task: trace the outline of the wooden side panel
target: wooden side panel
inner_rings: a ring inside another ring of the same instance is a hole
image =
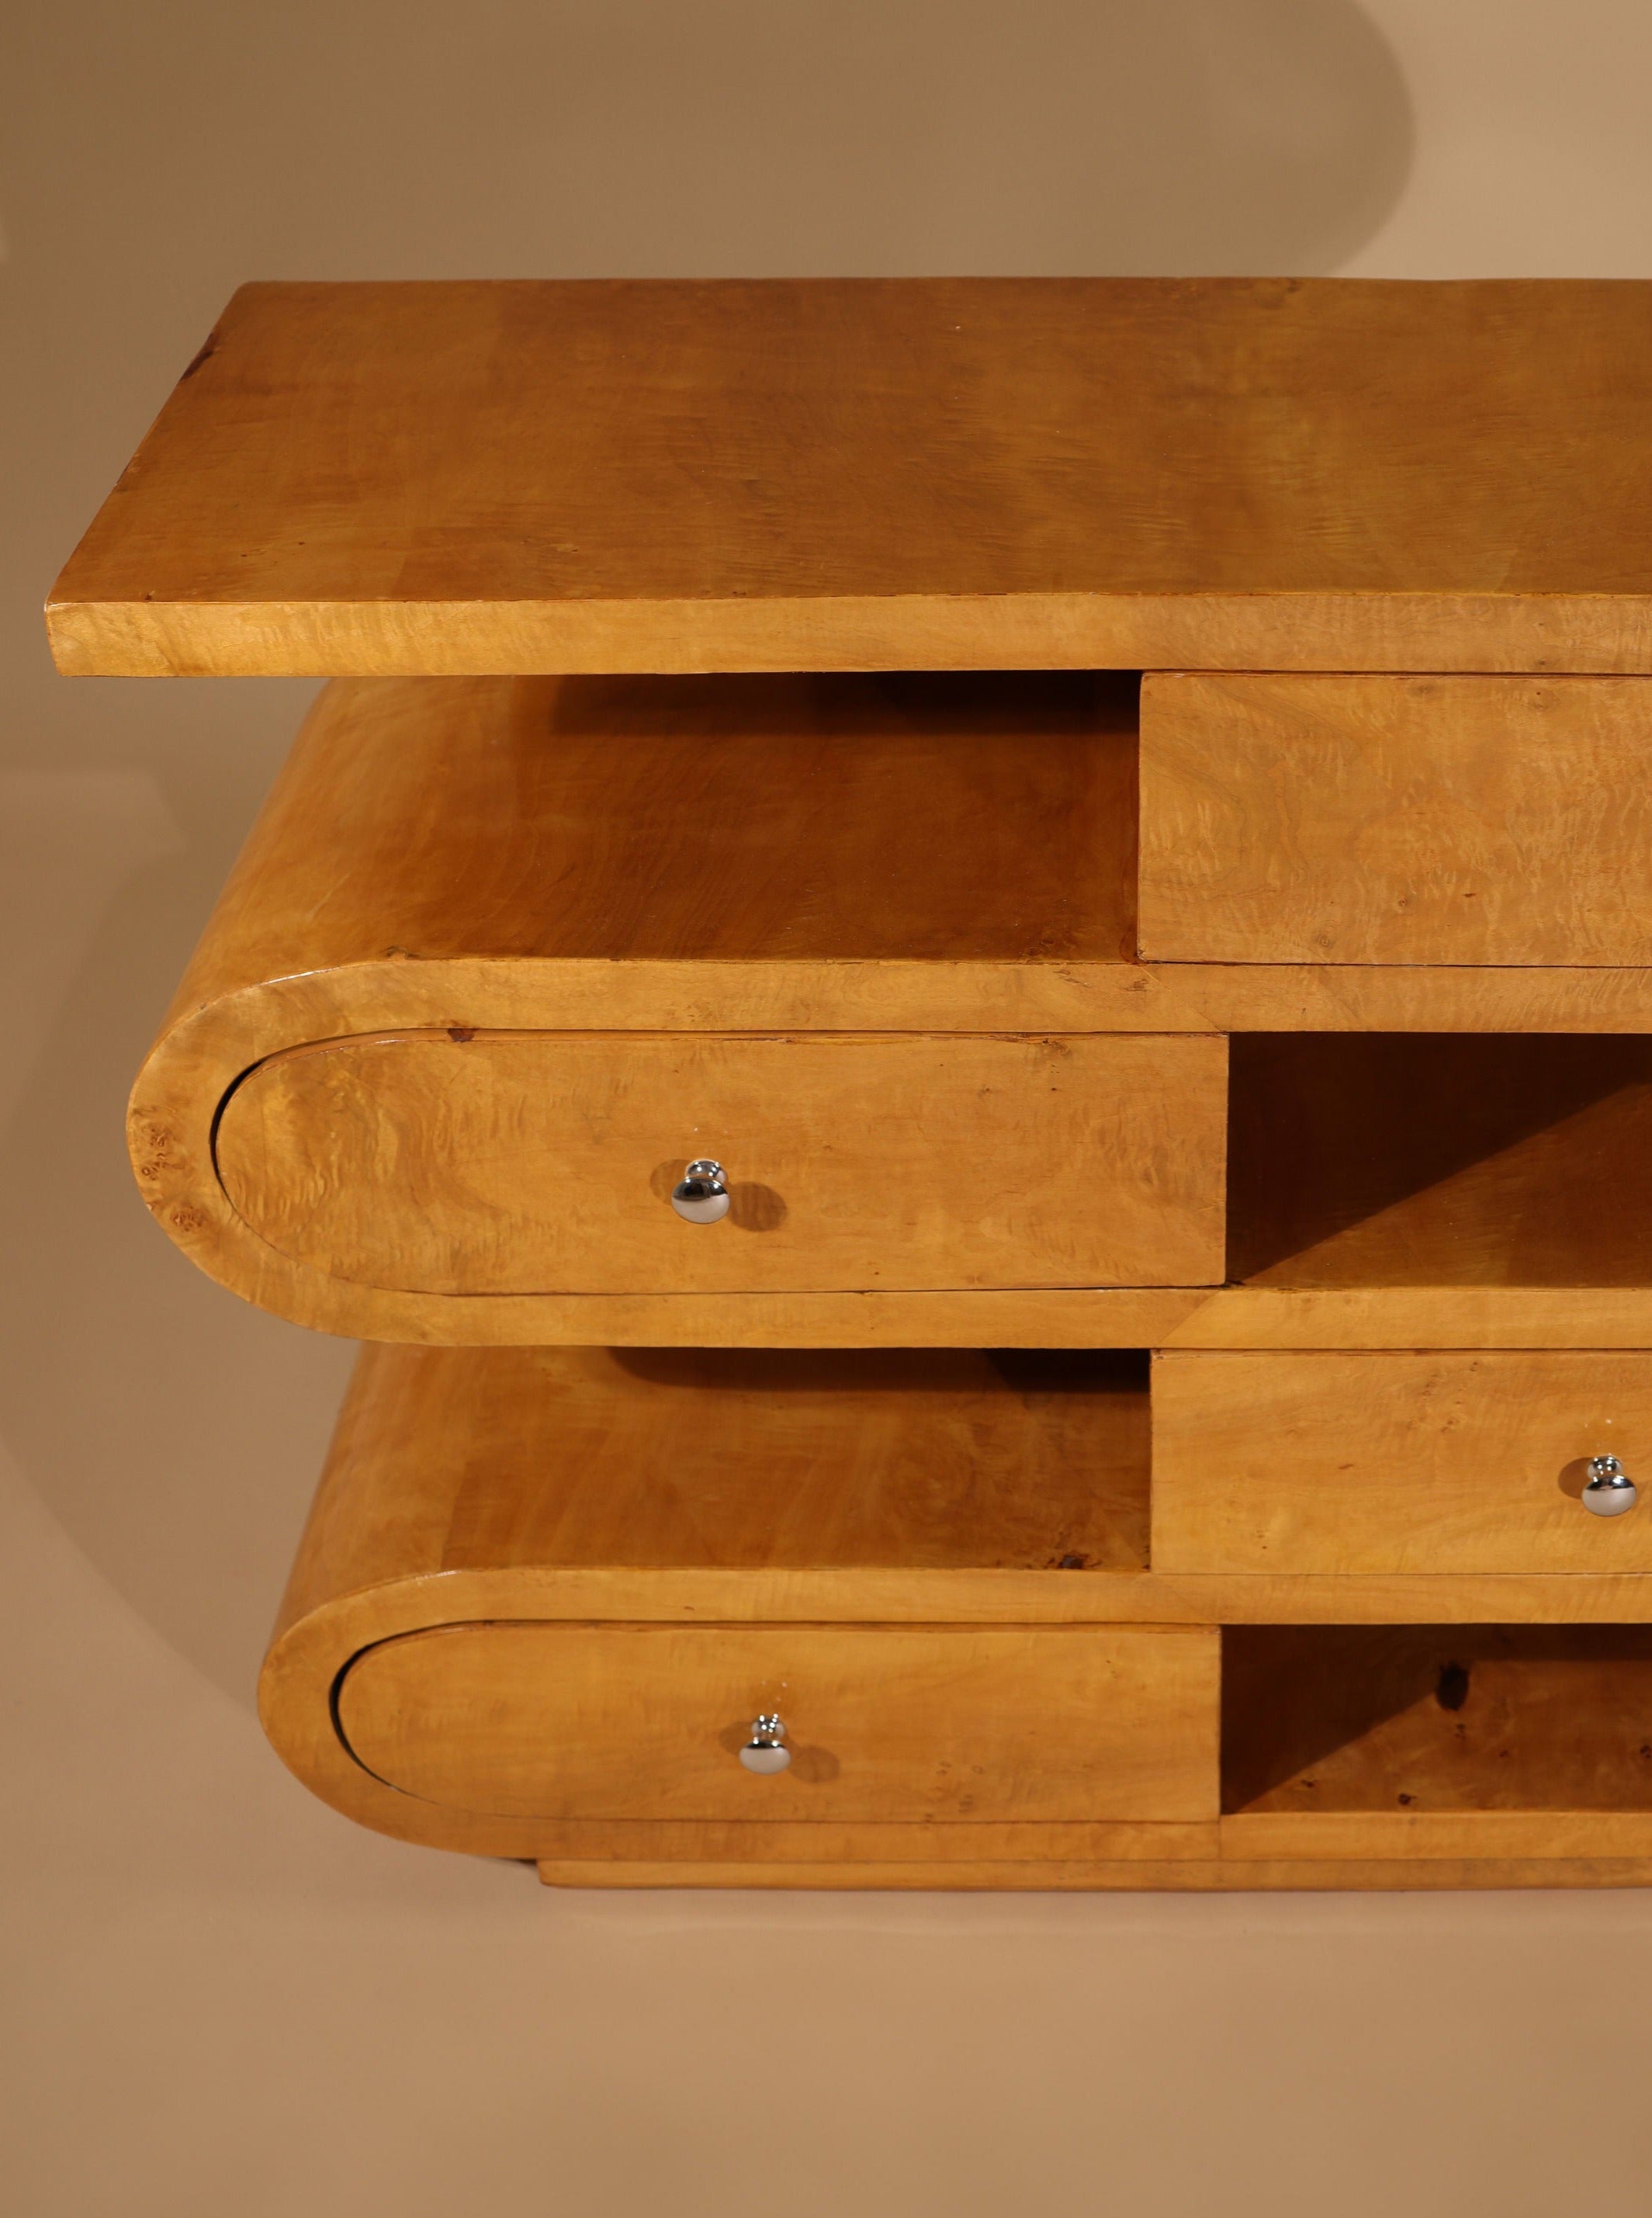
[[[1160,960],[1338,963],[1638,964],[1652,957],[1652,686],[1637,678],[1171,674],[1148,677],[1142,697],[1140,950]]]
[[[1652,1571],[1652,1499],[1616,1519],[1590,1515],[1580,1499],[1588,1457],[1614,1453],[1652,1489],[1652,1354],[1595,1352],[1445,1353],[1163,1354],[1154,1362],[1153,1564],[1159,1573],[1556,1573]]]
[[[372,1649],[350,1668],[338,1694],[339,1728],[356,1759],[381,1779],[427,1802],[501,1816],[843,1821],[1210,1819],[1217,1809],[1217,1637],[1212,1631],[1051,1627],[950,1630],[572,1627],[491,1624],[414,1634]],[[755,1777],[737,1761],[754,1716],[772,1711],[784,1718],[795,1756],[786,1773]]]
[[[1209,1284],[1222,1276],[1226,1041],[1203,1038],[1091,1037],[1035,1040],[476,1035],[455,1032],[350,1041],[273,1058],[232,1095],[218,1130],[217,1168],[232,1205],[259,1235],[285,1255],[353,1282],[449,1294]],[[671,1184],[700,1155],[727,1166],[733,1206],[719,1224],[685,1224],[669,1206]]]

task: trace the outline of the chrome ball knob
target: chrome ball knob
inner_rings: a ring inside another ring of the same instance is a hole
[[[731,1204],[722,1165],[715,1160],[702,1159],[688,1162],[683,1177],[671,1190],[671,1205],[680,1217],[693,1224],[712,1224],[727,1215]]]
[[[1599,1516],[1618,1516],[1634,1509],[1639,1496],[1635,1484],[1628,1478],[1618,1456],[1602,1455],[1591,1458],[1588,1467],[1589,1474],[1581,1496],[1585,1509]]]
[[[774,1713],[764,1713],[752,1721],[750,1741],[739,1750],[739,1762],[750,1771],[759,1775],[771,1775],[786,1770],[791,1761],[791,1752],[785,1744],[786,1729],[781,1719]]]

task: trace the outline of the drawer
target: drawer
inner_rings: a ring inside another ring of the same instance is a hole
[[[1652,957],[1652,681],[1642,678],[1168,674],[1144,681],[1141,723],[1140,951],[1168,961],[1529,965],[1642,965]]]
[[[257,1068],[228,1099],[216,1138],[217,1172],[232,1204],[253,1230],[287,1256],[359,1285],[453,1295],[1211,1284],[1223,1276],[1226,1041],[1210,1037],[754,1037],[489,1032],[458,1029],[359,1038],[277,1055]],[[670,1190],[691,1158],[725,1165],[733,1203],[720,1223],[687,1224],[672,1209]]]
[[[1216,1815],[1218,1792],[1218,1634],[1210,1628],[728,1629],[492,1623],[408,1633],[368,1650],[343,1676],[337,1703],[338,1728],[356,1759],[381,1781],[433,1805],[490,1815],[557,1819],[952,1820],[1207,1819]],[[782,1772],[756,1775],[739,1758],[757,1718],[779,1717],[792,1760]]]
[[[1616,1454],[1632,1478],[1652,1474],[1652,1354],[1543,1352],[1476,1354],[1170,1354],[1154,1360],[1152,1561],[1156,1571],[1293,1573],[1652,1571],[1652,1503],[1612,1517],[1593,1515],[1581,1498],[1591,1457]]]

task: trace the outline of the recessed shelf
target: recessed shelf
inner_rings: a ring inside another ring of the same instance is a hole
[[[443,1568],[582,1567],[798,1569],[863,1566],[1141,1572],[1148,1561],[1149,1432],[1146,1355],[1129,1351],[567,1349],[372,1350],[359,1375],[343,1435],[381,1468],[403,1459],[410,1476],[435,1471],[451,1493]]]
[[[1652,1287],[1652,1188],[1644,1174],[1652,1140],[1652,1039],[1624,1036],[1401,1035],[1237,1035],[1229,1044],[1228,1279],[1259,1289]]]
[[[1440,1813],[1578,1811],[1652,1812],[1652,1626],[1232,1626],[1223,1632],[1222,1808],[1231,1815],[1405,1812],[1420,1818]]]
[[[1136,679],[1126,672],[558,678],[337,685],[322,696],[255,833],[241,870],[242,896],[214,950],[247,978],[383,958],[603,963],[1120,962],[1135,951]]]

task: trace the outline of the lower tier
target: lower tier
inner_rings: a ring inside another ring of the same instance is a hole
[[[1652,1577],[1637,1517],[1589,1515],[1574,1467],[1599,1430],[1635,1459],[1643,1358],[1394,1356],[1177,1357],[1161,1374],[1134,1354],[505,1351],[370,1347],[361,1358],[265,1669],[261,1707],[282,1757],[324,1800],[374,1829],[433,1846],[535,1861],[550,1883],[978,1887],[1625,1886],[1652,1880]],[[1362,1432],[1363,1366],[1380,1366]],[[1439,1470],[1411,1487],[1409,1465],[1432,1454]],[[1507,1440],[1495,1412],[1524,1411]]]

